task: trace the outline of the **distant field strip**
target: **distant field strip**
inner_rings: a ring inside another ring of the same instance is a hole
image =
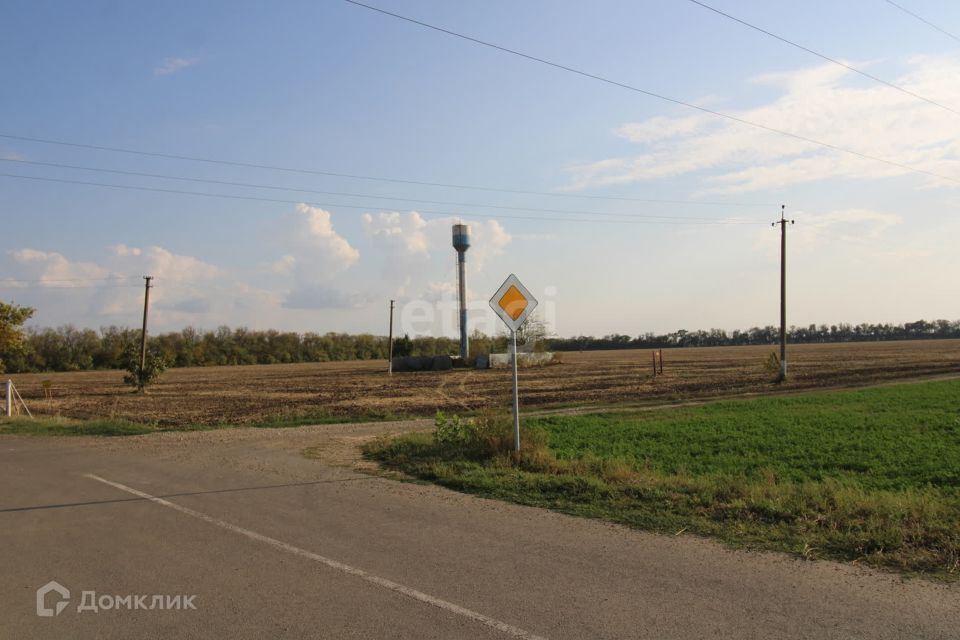
[[[123,372],[109,371],[11,375],[35,415],[133,422],[161,428],[181,428],[199,425],[254,424],[290,425],[323,422],[432,416],[438,409],[451,412],[474,411],[503,403],[511,390],[510,370],[468,370],[408,373],[387,376],[385,361],[365,361],[185,368],[168,370],[148,394],[133,394],[123,382]],[[784,385],[772,384],[773,376],[765,366],[774,346],[676,348],[663,350],[663,375],[652,376],[650,351],[641,349],[561,353],[563,364],[521,370],[521,402],[525,408],[680,402],[743,394],[760,394],[830,387],[867,385],[911,378],[960,375],[960,340],[920,340],[905,342],[812,344],[789,346],[790,380]],[[45,395],[44,382],[49,380],[51,397]]]

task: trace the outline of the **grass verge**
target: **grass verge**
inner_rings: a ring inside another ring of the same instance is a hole
[[[282,414],[258,421],[242,424],[232,424],[224,423],[166,426],[153,423],[141,423],[109,418],[78,419],[63,417],[48,417],[0,419],[0,433],[46,436],[122,436],[139,435],[163,431],[174,431],[178,432],[249,427],[267,429],[329,424],[379,422],[412,419],[408,416],[384,412],[371,412],[351,415],[311,412],[310,413]]]
[[[71,436],[120,436],[139,435],[159,430],[154,426],[112,419],[90,420],[79,420],[64,418],[18,418],[0,421],[0,434],[44,435]]]
[[[270,418],[253,422],[246,425],[258,428],[283,428],[312,425],[383,422],[415,419],[415,416],[384,411],[368,411],[361,413],[349,414],[317,412],[309,412],[289,414],[280,414]]]
[[[438,422],[437,434],[421,433],[374,441],[365,447],[365,454],[386,468],[465,492],[612,521],[652,531],[673,534],[682,531],[713,537],[735,546],[789,552],[805,557],[851,561],[953,581],[960,575],[960,381],[947,381],[855,391],[723,402],[696,407],[624,414],[541,417],[525,421],[525,452],[518,458],[508,455],[508,419],[480,419],[481,445],[470,428],[452,436],[448,418]]]

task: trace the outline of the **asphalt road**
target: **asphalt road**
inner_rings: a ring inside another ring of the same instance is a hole
[[[829,562],[805,562],[781,555],[738,552],[692,536],[656,536],[607,524],[475,498],[432,487],[377,478],[351,469],[344,447],[388,425],[270,430],[241,430],[114,439],[0,437],[0,638],[684,638],[937,638],[960,639],[960,589]],[[51,592],[43,603],[52,610],[66,602],[60,615],[37,616],[37,589],[53,580],[70,590],[69,600]],[[99,610],[81,609],[85,592],[96,592]],[[306,460],[300,453],[305,446],[316,446],[321,460]]]

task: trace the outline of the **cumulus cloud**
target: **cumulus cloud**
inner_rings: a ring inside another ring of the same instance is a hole
[[[7,251],[3,256],[2,271],[9,275],[0,281],[3,286],[17,288],[25,298],[24,302],[38,308],[38,321],[45,323],[90,323],[93,317],[95,323],[133,324],[139,317],[143,302],[143,274],[155,276],[152,299],[155,312],[152,317],[157,326],[177,326],[182,321],[223,310],[235,293],[233,283],[217,283],[216,293],[210,289],[214,279],[222,279],[225,275],[222,269],[193,256],[181,255],[159,246],[141,248],[120,244],[108,248],[94,261],[75,261],[60,253],[28,248]]]
[[[343,271],[357,262],[360,256],[359,251],[334,229],[331,213],[323,209],[300,203],[295,211],[284,220],[284,226],[287,231],[285,242],[294,250],[282,259],[297,264],[308,260],[323,269],[326,273]]]
[[[451,235],[452,224],[463,222],[469,224],[471,229],[471,247],[467,253],[471,277],[481,272],[489,260],[503,253],[513,238],[497,220],[477,222],[452,216],[426,219],[416,211],[404,212],[365,213],[362,219],[366,236],[382,260],[382,282],[390,291],[390,296],[405,297],[413,296],[425,300],[438,300],[443,297],[435,282],[429,279],[447,273],[449,282],[453,282],[454,256]]]
[[[192,256],[180,255],[158,246],[151,246],[146,248],[130,247],[122,244],[112,247],[112,258],[110,262],[113,267],[128,273],[133,272],[153,276],[159,280],[176,281],[200,281],[213,279],[223,275],[220,268]]]
[[[169,57],[163,59],[159,65],[152,70],[155,76],[165,76],[174,74],[187,68],[193,66],[199,62],[199,58]]]
[[[482,269],[487,261],[502,254],[506,248],[512,241],[512,237],[498,220],[487,220],[482,222],[471,224],[472,246],[469,251],[473,262],[477,269]]]
[[[41,287],[52,287],[65,288],[89,286],[91,280],[100,280],[111,276],[110,270],[92,262],[72,262],[60,253],[43,251],[30,248],[7,251],[14,264],[13,272],[15,276],[11,280],[26,280]]]
[[[705,178],[706,191],[717,193],[742,193],[838,178],[863,180],[914,174],[908,170],[835,151],[806,142],[704,114],[693,114],[674,117],[661,116],[619,126],[614,133],[642,147],[638,155],[603,159],[570,167],[571,189],[643,182],[708,171],[712,174]],[[768,103],[740,111],[730,110],[731,115],[848,149],[946,175],[960,176],[960,120],[939,108],[884,86],[865,84],[844,68],[829,64],[793,72],[764,74],[751,81],[777,90],[780,95]],[[911,91],[948,105],[960,106],[960,88],[951,80],[960,74],[960,59],[919,57],[906,61],[907,70],[893,81]],[[924,186],[956,186],[950,182],[926,176]]]
[[[141,249],[133,247],[129,247],[124,244],[119,244],[111,247],[112,252],[117,256],[121,257],[134,256],[139,256],[141,253]]]
[[[406,263],[426,260],[440,251],[448,256],[452,254],[451,229],[453,224],[465,222],[471,226],[471,247],[467,252],[473,269],[480,270],[489,259],[502,253],[507,245],[512,241],[512,237],[498,220],[487,220],[480,222],[473,222],[452,216],[426,219],[415,210],[404,214],[397,212],[382,212],[375,215],[367,213],[363,216],[364,229],[371,242],[390,259],[390,267],[395,266],[397,262]]]
[[[375,215],[368,213],[364,213],[362,219],[365,232],[380,248],[406,258],[429,258],[430,240],[428,234],[430,225],[417,211],[412,211],[405,214],[398,212],[381,212]]]
[[[283,221],[283,236],[280,240],[288,252],[269,266],[271,274],[291,276],[293,283],[283,302],[284,307],[301,309],[350,308],[364,304],[364,299],[340,293],[332,284],[337,277],[359,261],[360,252],[336,231],[330,211],[300,203]]]
[[[286,255],[281,257],[281,258],[270,263],[268,268],[271,273],[280,275],[291,274],[296,264],[296,258],[291,255]]]

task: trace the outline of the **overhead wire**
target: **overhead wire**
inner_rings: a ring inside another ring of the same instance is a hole
[[[37,181],[89,186],[105,188],[174,194],[212,198],[218,198],[288,204],[302,204],[320,207],[343,208],[362,210],[383,210],[382,206],[356,205],[337,203],[326,203],[243,195],[202,192],[134,185],[126,185],[17,174],[0,173],[0,177]],[[767,224],[763,222],[731,220],[693,221],[671,220],[669,216],[663,216],[664,220],[634,219],[619,219],[615,220],[592,218],[569,218],[554,216],[516,216],[500,214],[483,214],[471,213],[468,217],[482,218],[564,222],[644,224],[689,225]],[[417,213],[429,217],[443,217],[465,215],[461,212],[417,209]]]
[[[903,87],[883,79],[831,57],[821,53],[741,19],[698,0],[688,0],[689,2],[756,31],[834,64],[881,84],[905,94],[960,116],[960,111],[954,109],[941,103],[909,90]]]
[[[139,287],[139,284],[123,284],[122,281],[142,276],[118,276],[98,277],[63,278],[43,278],[37,279],[15,278],[0,278],[0,289],[26,289],[31,285],[42,284],[41,289],[98,289]],[[104,284],[60,284],[64,283],[76,283],[91,283],[96,282]]]
[[[698,201],[662,200],[617,196],[609,196],[516,189],[487,186],[425,181],[327,171],[186,155],[134,149],[130,148],[91,144],[27,136],[0,132],[0,138],[40,144],[52,145],[183,161],[301,174],[410,185],[526,195],[545,196],[551,197],[634,202],[692,204],[698,204]],[[756,207],[780,206],[776,203],[754,202],[737,202],[735,203],[717,203],[731,206]]]
[[[107,281],[124,280],[134,278],[139,278],[142,276],[109,276],[107,277],[92,277],[70,278],[50,278],[32,279],[10,278],[0,278],[0,282],[7,283],[29,283],[52,282],[92,282]]]
[[[926,24],[932,28],[953,39],[960,42],[960,37],[942,28],[936,24],[924,18],[912,11],[891,0],[884,0],[889,4],[903,12]]]
[[[347,3],[403,21],[442,33],[551,67],[678,105],[744,125],[777,134],[824,148],[921,174],[952,182],[960,183],[960,178],[952,177],[911,165],[861,152],[753,121],[727,113],[715,110],[596,74],[555,62],[428,23],[354,0],[342,0]]]
[[[400,197],[387,195],[318,190],[312,189],[213,179],[104,168],[29,160],[17,158],[0,158],[0,162],[10,162],[29,165],[142,177],[251,188],[337,196],[371,198],[377,200],[385,200],[454,206],[458,207],[479,208],[547,213],[594,215],[634,218],[708,220],[716,219],[703,216],[682,216],[608,212],[581,210],[541,208],[473,203]],[[696,202],[673,200],[651,200],[656,203],[685,204],[689,206],[696,204],[725,205],[721,202]],[[725,204],[731,208],[736,205]]]
[[[140,288],[140,285],[133,284],[125,285],[118,284],[114,285],[105,284],[103,285],[47,285],[39,287],[39,289],[99,289],[122,288]],[[0,280],[0,289],[27,289],[28,287],[18,284],[13,284],[8,280]]]

